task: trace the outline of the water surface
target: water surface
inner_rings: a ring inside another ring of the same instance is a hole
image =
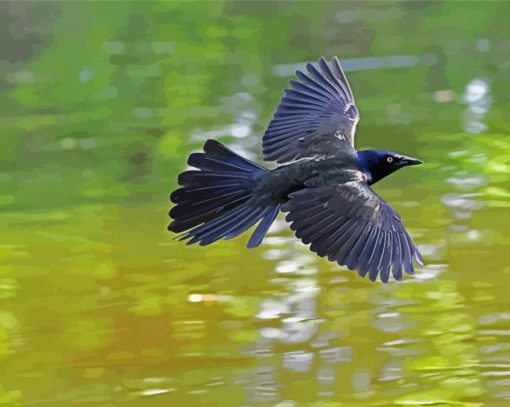
[[[510,48],[507,18],[510,8],[505,2],[270,3],[184,2],[39,3],[13,2],[0,4],[0,108],[0,333],[0,405],[55,406],[353,406],[429,405],[442,406],[507,406],[510,402],[510,298],[508,294],[510,231],[510,125]],[[376,284],[310,253],[290,232],[280,217],[259,249],[246,250],[248,235],[205,248],[184,246],[166,231],[169,195],[189,153],[199,149],[207,138],[216,138],[246,156],[261,162],[261,137],[285,85],[295,68],[322,55],[338,55],[346,68],[361,114],[356,144],[361,148],[384,148],[420,158],[427,164],[400,171],[374,188],[399,211],[428,264],[402,283]]]

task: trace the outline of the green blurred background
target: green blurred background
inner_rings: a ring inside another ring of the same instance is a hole
[[[509,295],[510,203],[510,39],[509,2],[141,2],[11,2],[0,2],[0,406],[265,406],[294,407],[423,405],[427,406],[510,406],[510,299]],[[245,250],[246,236],[205,248],[184,246],[166,231],[169,195],[189,153],[200,148],[206,138],[216,138],[249,158],[261,161],[261,137],[286,84],[296,68],[321,56],[338,55],[347,71],[361,114],[357,140],[358,148],[383,148],[422,158],[427,165],[400,171],[374,188],[399,211],[423,253],[428,266],[399,284],[373,283],[314,255],[294,238],[281,217],[260,248]]]

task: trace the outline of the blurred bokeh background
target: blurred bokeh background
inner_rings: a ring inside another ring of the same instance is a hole
[[[0,405],[5,406],[267,406],[292,407],[424,405],[447,406],[508,406],[510,402],[510,298],[508,294],[510,235],[510,39],[509,2],[284,2],[10,2],[0,2]],[[246,236],[204,248],[184,246],[166,231],[169,195],[189,153],[200,148],[206,138],[216,138],[252,159],[261,161],[261,137],[286,84],[296,68],[321,56],[338,55],[347,71],[361,114],[357,138],[358,148],[383,148],[422,158],[427,165],[400,171],[374,188],[398,210],[423,253],[428,266],[399,284],[373,283],[314,255],[294,238],[281,217],[259,249],[245,250]]]

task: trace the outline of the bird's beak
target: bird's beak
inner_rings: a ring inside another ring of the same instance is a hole
[[[415,158],[404,156],[403,156],[401,161],[404,167],[405,166],[409,166],[422,164],[424,163],[420,160]]]

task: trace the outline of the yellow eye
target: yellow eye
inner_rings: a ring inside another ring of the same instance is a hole
[[[394,159],[392,158],[394,157],[389,156],[391,157],[387,157],[387,161],[388,163],[392,163]]]

